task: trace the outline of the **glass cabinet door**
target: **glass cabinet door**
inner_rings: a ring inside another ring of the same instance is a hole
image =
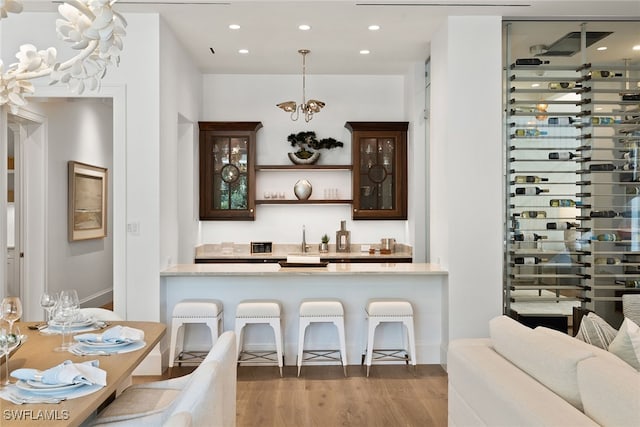
[[[200,122],[200,135],[200,219],[244,219],[253,220],[255,208],[254,170],[255,132],[261,125],[255,122]]]
[[[352,131],[354,173],[353,180],[353,219],[406,219],[407,196],[406,191],[406,135],[407,123],[385,122],[348,122],[346,126]]]

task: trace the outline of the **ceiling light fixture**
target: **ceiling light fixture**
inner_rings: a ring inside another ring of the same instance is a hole
[[[123,48],[123,40],[127,23],[123,16],[113,9],[113,4],[117,1],[65,0],[58,7],[58,11],[63,18],[56,21],[56,32],[63,41],[72,43],[72,48],[79,53],[64,62],[57,59],[57,51],[53,46],[39,51],[33,44],[22,44],[16,56],[18,62],[10,65],[4,70],[0,59],[0,106],[7,104],[13,113],[26,104],[25,96],[36,92],[30,80],[47,76],[51,79],[50,84],[65,83],[74,94],[82,94],[85,89],[99,90],[101,81],[110,65],[118,65],[120,52]],[[9,13],[21,13],[23,9],[21,0],[0,0],[0,18],[7,18]]]
[[[238,53],[245,55],[243,54],[248,54],[249,52],[249,50],[247,49],[240,49],[239,48]]]
[[[606,51],[607,49],[607,47],[606,46],[603,46],[599,47],[595,50],[600,51]]]
[[[381,26],[373,24],[375,25],[369,25],[368,28],[370,31],[376,31],[380,29],[380,27]]]
[[[237,30],[241,28],[240,25],[236,24],[230,24],[228,27],[228,28],[233,30]]]
[[[304,115],[305,122],[312,120],[314,113],[318,113],[325,105],[325,103],[321,101],[313,99],[306,101],[306,55],[311,51],[307,49],[301,49],[297,51],[302,55],[302,94],[303,98],[301,104],[297,105],[295,101],[288,101],[277,104],[276,106],[286,112],[291,113],[291,120],[297,121],[301,111]]]
[[[363,55],[367,55],[370,54],[370,51],[366,49],[362,49],[364,50],[360,50],[359,53]]]
[[[307,24],[302,24],[298,26],[298,29],[303,31],[307,31],[311,29],[311,26]]]
[[[632,47],[632,50],[636,51],[640,51],[640,45],[636,45]]]

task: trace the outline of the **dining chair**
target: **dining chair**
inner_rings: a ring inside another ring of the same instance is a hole
[[[236,415],[236,339],[234,331],[227,331],[221,335],[202,363],[190,374],[176,378],[132,386],[127,389],[100,413],[93,421],[93,425],[116,426],[190,426],[234,427]]]
[[[636,324],[640,325],[640,294],[622,294],[622,309],[624,317],[628,318],[635,322]]]
[[[124,320],[118,315],[114,312],[110,310],[102,308],[94,307],[88,308],[82,308],[78,311],[86,318],[92,317],[97,320],[106,321],[119,321]]]

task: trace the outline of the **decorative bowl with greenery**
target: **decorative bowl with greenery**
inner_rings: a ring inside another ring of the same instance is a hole
[[[287,139],[292,147],[298,147],[298,151],[288,153],[290,160],[295,164],[314,164],[318,159],[321,153],[317,150],[326,149],[331,149],[337,147],[343,147],[343,143],[333,138],[326,138],[318,140],[314,131],[303,131],[296,134],[290,134]]]

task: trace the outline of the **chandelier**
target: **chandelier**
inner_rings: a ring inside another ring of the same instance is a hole
[[[63,18],[56,21],[56,31],[59,38],[66,42],[72,43],[72,48],[79,51],[76,55],[65,61],[58,61],[56,48],[51,47],[41,51],[31,44],[21,45],[19,52],[15,56],[19,61],[12,64],[5,70],[0,59],[0,107],[7,104],[13,113],[26,104],[25,96],[35,92],[30,80],[49,76],[51,85],[59,82],[66,84],[74,94],[82,94],[85,89],[98,90],[109,65],[118,65],[120,53],[123,47],[122,39],[126,33],[124,29],[127,23],[123,16],[113,10],[113,4],[118,0],[64,0],[57,10]],[[0,0],[0,19],[8,17],[8,13],[20,13],[23,9],[21,0]]]
[[[304,116],[305,121],[308,122],[313,118],[313,114],[319,112],[325,105],[325,103],[321,101],[313,99],[306,101],[305,93],[306,85],[306,55],[311,51],[307,49],[301,49],[297,51],[302,55],[302,95],[303,95],[301,104],[297,105],[295,101],[288,101],[277,104],[277,106],[286,112],[291,113],[291,120],[295,121],[299,118],[301,111]]]

